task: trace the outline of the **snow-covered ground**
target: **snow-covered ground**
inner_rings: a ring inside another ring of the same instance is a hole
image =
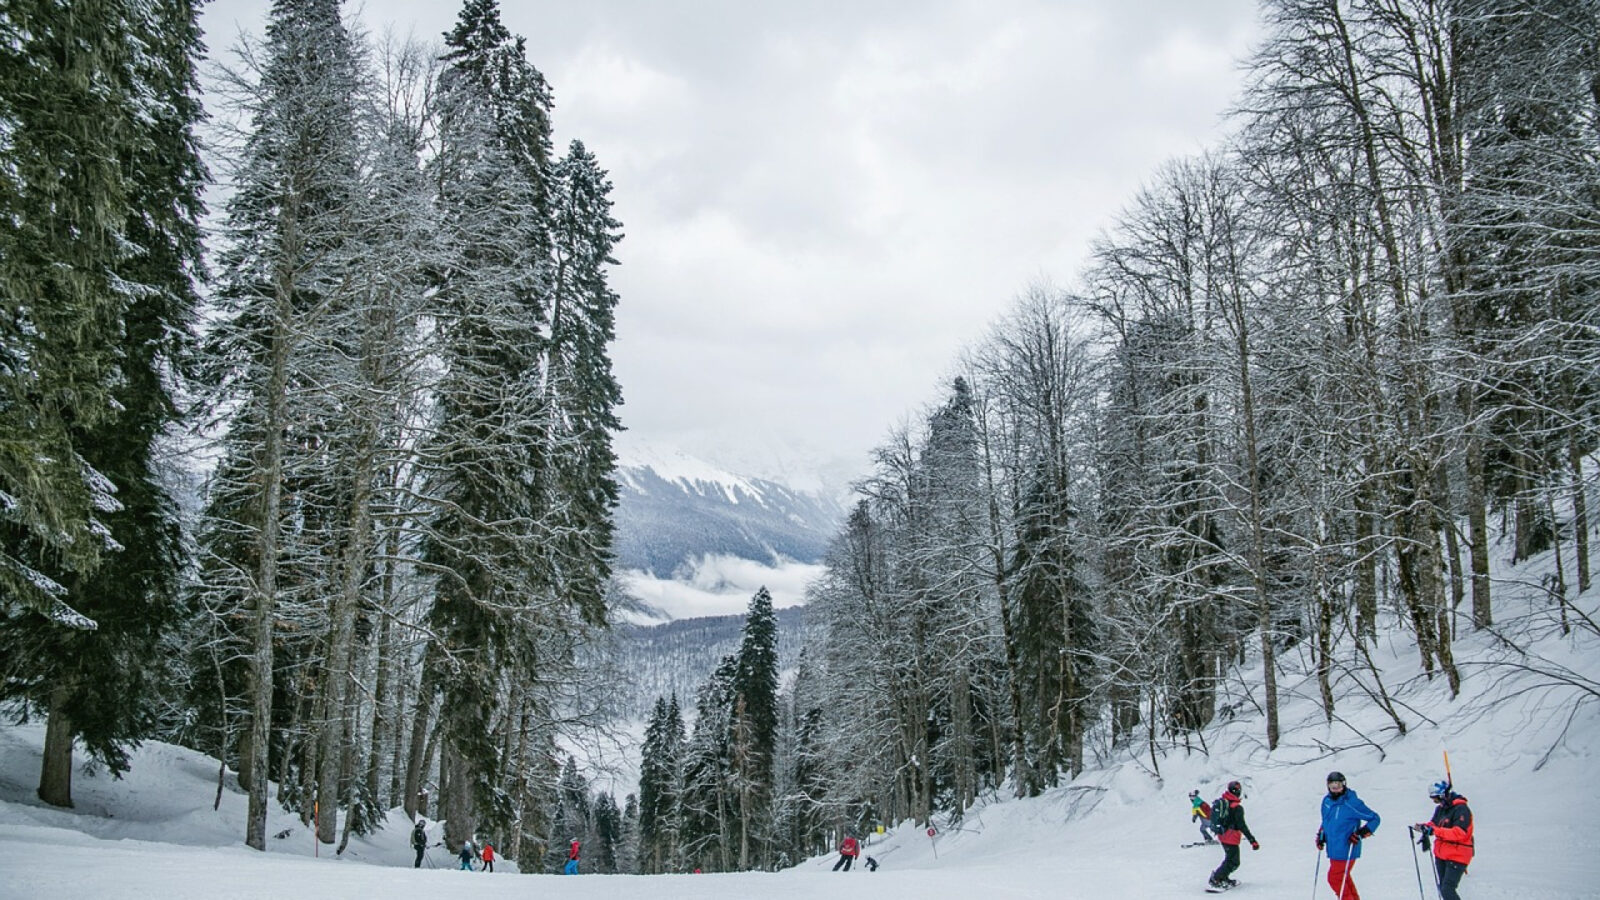
[[[74,810],[49,809],[33,798],[43,729],[36,726],[0,728],[0,898],[158,898],[164,900],[271,897],[604,898],[743,900],[750,898],[1106,898],[1161,900],[1203,896],[1202,885],[1221,853],[1213,847],[1179,848],[1195,837],[1185,796],[1192,787],[1211,799],[1235,776],[1246,784],[1245,810],[1262,850],[1244,850],[1241,897],[1333,897],[1316,873],[1320,857],[1312,844],[1324,775],[1335,768],[1384,820],[1353,872],[1365,900],[1434,896],[1424,858],[1420,888],[1406,826],[1431,814],[1425,787],[1443,774],[1442,753],[1448,750],[1457,788],[1470,799],[1476,817],[1477,857],[1461,890],[1467,900],[1571,900],[1600,897],[1600,859],[1593,836],[1600,789],[1595,756],[1600,704],[1574,688],[1548,685],[1552,678],[1483,665],[1505,655],[1488,635],[1463,634],[1455,648],[1465,676],[1463,696],[1451,702],[1442,681],[1418,678],[1417,651],[1401,637],[1385,640],[1375,656],[1410,732],[1400,738],[1373,704],[1348,697],[1334,725],[1323,724],[1314,681],[1290,674],[1282,677],[1284,742],[1267,754],[1262,723],[1247,700],[1236,717],[1204,734],[1208,752],[1166,754],[1153,768],[1148,753],[1136,753],[1031,801],[991,797],[933,841],[911,824],[871,838],[865,850],[883,864],[877,872],[832,873],[833,857],[810,860],[781,873],[651,876],[524,876],[454,871],[444,849],[432,850],[438,870],[409,868],[408,824],[397,811],[386,829],[367,839],[354,839],[343,857],[314,857],[311,837],[291,814],[274,813],[266,855],[241,846],[245,799],[231,782],[215,812],[216,763],[201,754],[152,741],[134,754],[134,769],[121,781],[77,773]],[[1496,615],[1544,634],[1533,649],[1590,682],[1600,681],[1600,639],[1580,629],[1565,637],[1543,624],[1555,616],[1539,599],[1518,600],[1516,582],[1506,581]],[[1600,591],[1590,591],[1581,608],[1595,616]],[[1245,671],[1232,691],[1260,677]],[[1347,677],[1338,693],[1360,691]],[[1292,651],[1285,665],[1304,666]]]

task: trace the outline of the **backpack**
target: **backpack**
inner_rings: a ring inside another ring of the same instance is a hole
[[[1209,823],[1215,831],[1220,832],[1228,830],[1228,824],[1230,809],[1226,795],[1218,798],[1211,803],[1209,814]]]

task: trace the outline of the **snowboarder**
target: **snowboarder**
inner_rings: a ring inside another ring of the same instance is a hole
[[[461,849],[457,855],[460,861],[460,870],[471,871],[475,853],[470,841],[464,841]]]
[[[1191,804],[1191,823],[1198,819],[1202,843],[1215,843],[1216,839],[1210,823],[1210,806],[1201,797],[1198,789],[1190,791],[1189,797]]]
[[[866,856],[864,860],[864,864],[869,872],[875,872],[879,866],[879,864],[872,856]]]
[[[1244,794],[1241,783],[1236,780],[1228,783],[1225,793],[1213,805],[1214,813],[1216,804],[1226,804],[1220,815],[1221,832],[1219,839],[1224,849],[1224,859],[1210,877],[1208,884],[1208,891],[1216,892],[1234,887],[1239,883],[1229,876],[1240,866],[1240,847],[1241,837],[1248,840],[1253,850],[1259,850],[1259,844],[1248,827],[1241,801]]]
[[[1439,781],[1430,786],[1429,797],[1437,804],[1431,820],[1414,826],[1422,834],[1421,845],[1427,851],[1430,838],[1435,864],[1437,886],[1442,900],[1460,900],[1458,889],[1462,877],[1466,872],[1474,853],[1473,820],[1466,798],[1453,792],[1450,781]]]
[[[580,846],[579,838],[573,837],[570,842],[568,857],[564,867],[563,874],[572,875],[579,874]]]
[[[426,820],[419,818],[415,824],[411,837],[411,844],[416,854],[413,868],[421,868],[427,846],[427,837],[425,831]]]
[[[493,872],[493,865],[495,857],[495,851],[491,842],[485,841],[481,853],[481,858],[483,862],[483,867],[482,871]]]
[[[1338,900],[1359,900],[1360,896],[1350,876],[1350,871],[1361,854],[1361,842],[1372,835],[1380,823],[1380,816],[1361,801],[1355,791],[1348,789],[1344,775],[1340,771],[1329,772],[1326,780],[1328,792],[1321,802],[1321,825],[1316,836],[1316,845],[1319,851],[1325,848],[1330,862],[1327,879]]]
[[[855,837],[847,834],[840,844],[840,858],[833,867],[832,871],[839,871],[842,867],[845,872],[850,871],[853,861],[860,853],[859,843]]]

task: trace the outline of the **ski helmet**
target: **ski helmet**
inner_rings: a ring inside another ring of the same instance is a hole
[[[1343,784],[1346,780],[1344,774],[1338,771],[1332,771],[1328,773],[1326,780],[1329,783],[1337,782]]]
[[[1242,785],[1239,781],[1235,780],[1229,782],[1227,786],[1227,791],[1236,795],[1242,798],[1244,794],[1242,789]]]
[[[1445,779],[1432,784],[1429,791],[1429,798],[1437,800],[1449,797],[1451,790],[1451,783]]]
[[[1194,798],[1199,796],[1199,792],[1197,788],[1189,792],[1189,797]]]

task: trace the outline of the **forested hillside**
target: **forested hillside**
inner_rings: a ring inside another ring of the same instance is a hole
[[[738,651],[746,616],[732,615],[677,620],[656,625],[618,625],[617,630],[619,659],[617,669],[628,674],[631,683],[627,718],[642,720],[648,715],[656,698],[678,697],[681,702],[690,702],[723,658]],[[779,673],[792,673],[797,663],[805,625],[805,608],[790,607],[774,611]]]
[[[1038,285],[953,361],[947,388],[912,425],[890,430],[809,595],[807,644],[784,709],[771,773],[738,767],[750,744],[745,695],[708,681],[693,730],[666,708],[645,757],[678,792],[659,819],[640,818],[640,861],[647,871],[736,868],[826,850],[837,831],[878,822],[957,820],[986,792],[1033,796],[1134,751],[1158,771],[1165,753],[1205,751],[1207,728],[1241,712],[1259,713],[1258,742],[1268,755],[1301,737],[1279,715],[1287,690],[1311,695],[1336,740],[1386,745],[1433,718],[1396,699],[1396,680],[1438,682],[1450,704],[1466,682],[1520,668],[1503,657],[1460,665],[1457,642],[1488,637],[1519,653],[1535,628],[1595,629],[1571,601],[1592,586],[1596,446],[1600,432],[1600,82],[1600,6],[1575,2],[1457,3],[1270,0],[1231,142],[1162,167],[1104,230],[1070,289]],[[1540,659],[1541,686],[1577,704],[1593,690],[1592,680]],[[1410,646],[1415,672],[1383,671],[1373,651],[1398,641]],[[1545,555],[1536,584],[1505,567]],[[1344,724],[1371,711],[1384,724],[1347,735]]]

